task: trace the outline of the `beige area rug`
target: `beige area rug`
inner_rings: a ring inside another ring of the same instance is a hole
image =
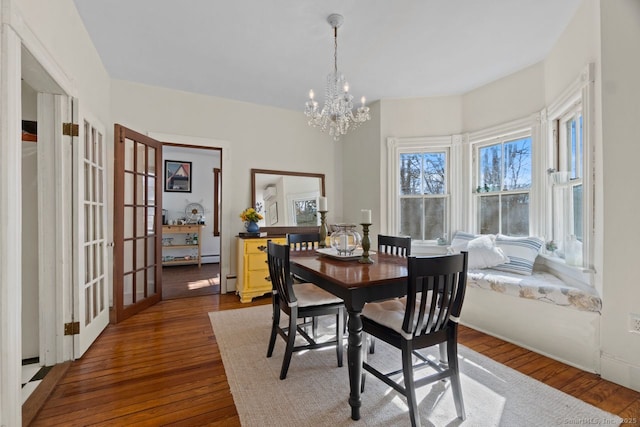
[[[334,348],[294,353],[286,380],[278,380],[285,344],[279,336],[272,358],[266,358],[272,312],[271,306],[255,307],[209,313],[235,403],[243,426],[409,426],[408,409],[402,396],[371,375],[367,375],[365,392],[362,396],[361,418],[358,422],[350,419],[348,371],[346,360],[342,368],[338,368]],[[438,382],[419,389],[419,410],[423,426],[513,426],[619,425],[622,419],[576,399],[462,346],[459,346],[462,388],[467,419],[463,422],[457,418],[449,383]],[[368,356],[369,362],[378,366],[387,366],[389,371],[400,368],[400,353],[379,340],[376,343],[376,354]]]

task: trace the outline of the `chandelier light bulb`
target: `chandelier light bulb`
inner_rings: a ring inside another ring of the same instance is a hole
[[[348,82],[345,82],[344,87],[344,91],[346,94],[349,90],[349,86]]]
[[[310,100],[313,100],[314,98],[314,92],[312,88],[309,92],[309,96]]]
[[[364,107],[366,102],[366,100],[365,96],[362,96],[361,99],[362,107]]]

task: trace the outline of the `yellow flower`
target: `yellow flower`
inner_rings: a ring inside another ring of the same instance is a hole
[[[240,214],[240,218],[245,222],[248,221],[253,222],[257,222],[262,219],[264,217],[253,208],[251,207],[246,209]]]

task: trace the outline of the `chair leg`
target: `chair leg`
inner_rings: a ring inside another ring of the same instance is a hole
[[[312,336],[314,340],[317,340],[318,336],[317,334],[318,330],[318,318],[319,317],[316,316],[312,317]]]
[[[365,382],[367,374],[367,371],[363,368],[362,372],[360,392],[364,394],[365,386]],[[365,344],[362,348],[362,361],[364,367],[364,364],[368,363],[368,358],[366,345]],[[373,338],[370,334],[364,334],[368,337]]]
[[[287,343],[284,356],[280,375],[280,379],[284,380],[286,377],[292,356],[295,342],[296,332],[297,332],[296,317],[293,312],[289,317],[289,329],[287,339]]]
[[[338,310],[336,317],[337,324],[336,327],[336,346],[338,367],[343,367],[343,350],[344,348],[343,341],[344,317],[343,310]]]
[[[439,365],[444,369],[448,369],[447,343],[443,342],[439,344]]]
[[[409,407],[409,413],[412,427],[420,427],[421,425],[418,409],[416,393],[414,381],[412,358],[412,345],[410,341],[402,341],[402,356],[403,374],[406,392],[405,396]]]
[[[274,304],[274,310],[272,318],[273,319],[271,333],[267,353],[267,357],[271,357],[273,352],[277,335],[277,330],[279,326],[280,316],[280,309]]]
[[[454,342],[448,342],[447,347],[448,363],[451,370],[451,385],[457,414],[460,419],[464,421],[466,417],[461,386],[459,373],[459,369],[457,353],[457,344]]]
[[[369,354],[374,354],[375,352],[375,339],[373,336],[369,335],[368,334],[369,344],[369,349],[368,347]]]
[[[344,324],[343,333],[346,334],[347,332],[348,313],[346,306],[345,306],[343,310]]]

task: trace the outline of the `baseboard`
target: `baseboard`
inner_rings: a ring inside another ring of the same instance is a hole
[[[623,386],[640,392],[640,367],[631,365],[608,355],[604,353],[601,356],[601,377],[607,380]]]
[[[63,378],[71,364],[71,360],[63,363],[57,364],[49,371],[42,381],[30,395],[22,406],[22,424],[24,427],[28,427],[33,421],[44,404],[59,381]]]

